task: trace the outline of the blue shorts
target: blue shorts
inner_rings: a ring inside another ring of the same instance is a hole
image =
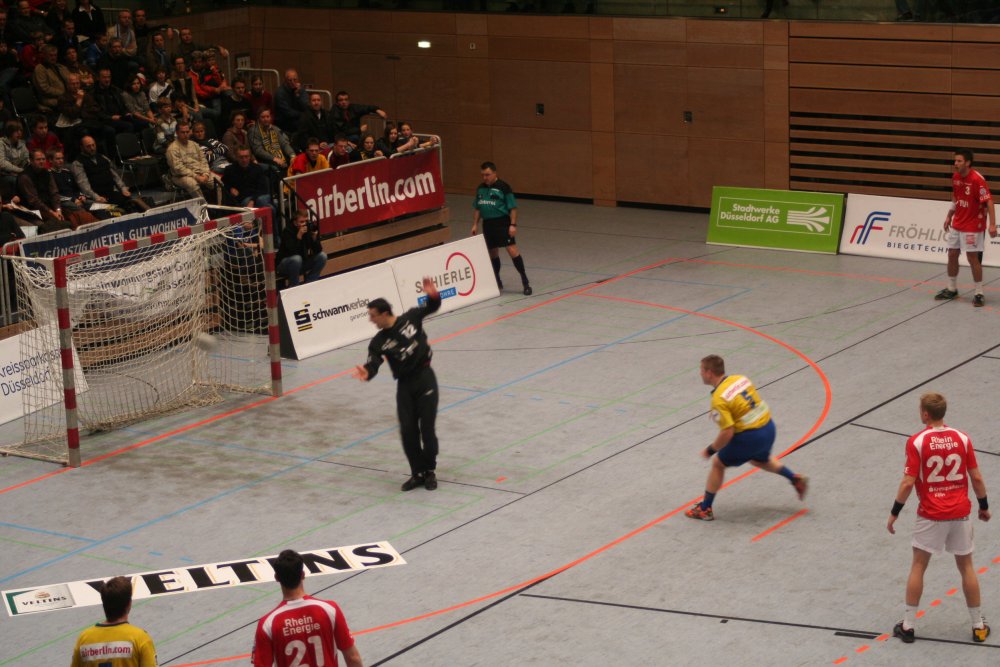
[[[771,450],[776,438],[776,429],[773,419],[765,425],[759,428],[735,433],[732,439],[717,455],[720,461],[727,467],[739,466],[748,461],[765,462],[769,459]]]

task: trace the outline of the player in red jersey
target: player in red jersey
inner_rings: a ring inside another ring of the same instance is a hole
[[[987,183],[981,174],[972,168],[974,156],[971,150],[959,149],[954,153],[953,202],[944,222],[945,238],[948,249],[947,273],[950,284],[935,295],[937,300],[950,300],[958,296],[957,283],[960,251],[965,251],[971,268],[975,284],[974,307],[982,307],[985,302],[983,297],[981,254],[984,248],[984,233],[988,216],[988,232],[991,237],[997,237],[995,207]]]
[[[292,550],[284,550],[273,563],[276,579],[282,587],[283,602],[258,622],[251,662],[256,667],[337,667],[337,649],[343,654],[347,667],[363,667],[362,661],[341,609],[332,601],[320,600],[304,594],[304,565],[302,555]]]
[[[947,408],[946,399],[939,393],[927,393],[920,397],[920,417],[926,428],[907,440],[904,474],[887,524],[888,532],[895,534],[894,524],[912,489],[916,487],[919,502],[912,543],[913,559],[907,583],[904,620],[894,626],[894,635],[909,644],[915,640],[914,621],[923,589],[924,574],[932,555],[947,552],[953,554],[962,579],[962,586],[973,627],[973,641],[982,642],[990,635],[990,628],[985,623],[980,610],[980,588],[972,556],[974,545],[968,489],[970,480],[979,504],[978,518],[983,521],[990,520],[986,488],[969,435],[944,425],[943,419]]]

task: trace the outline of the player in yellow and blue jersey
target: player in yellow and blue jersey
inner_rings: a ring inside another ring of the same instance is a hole
[[[711,394],[711,417],[718,423],[719,431],[713,443],[702,452],[705,459],[715,455],[708,475],[704,499],[685,513],[687,517],[707,521],[714,520],[712,506],[715,496],[723,482],[726,468],[739,466],[749,461],[754,466],[786,477],[797,491],[800,499],[804,499],[808,486],[808,478],[794,473],[770,454],[776,435],[776,430],[767,404],[761,399],[751,381],[743,375],[726,375],[724,360],[715,354],[701,359],[700,371],[703,382],[713,388]]]

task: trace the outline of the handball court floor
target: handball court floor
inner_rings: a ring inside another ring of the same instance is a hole
[[[17,458],[0,459],[0,588],[5,590],[275,554],[388,540],[406,559],[406,565],[307,578],[307,591],[342,604],[366,665],[885,665],[1000,665],[1000,634],[975,646],[951,557],[935,558],[928,573],[915,645],[885,637],[900,616],[916,501],[910,500],[892,537],[884,526],[902,471],[904,438],[920,429],[916,399],[927,390],[941,391],[950,401],[947,423],[971,433],[991,496],[1000,498],[1000,444],[994,434],[1000,377],[1000,271],[986,269],[986,308],[971,307],[968,268],[961,273],[962,299],[943,303],[932,299],[945,282],[943,265],[705,245],[707,214],[521,201],[521,245],[535,293],[523,298],[508,258],[504,257],[505,290],[499,298],[425,321],[440,387],[438,491],[398,491],[408,474],[398,438],[393,381],[387,371],[365,386],[348,376],[367,346],[359,344],[300,362],[284,361],[285,395],[278,400],[238,397],[211,409],[176,414],[84,440],[82,469],[68,470]],[[730,474],[716,501],[715,523],[694,522],[681,513],[702,495],[708,465],[699,455],[715,434],[698,360],[712,352],[724,356],[729,371],[750,376],[773,411],[785,463],[813,480],[804,504],[783,479],[744,467]],[[256,621],[281,599],[276,583],[137,600],[130,619],[153,635],[161,666],[247,664]],[[0,665],[67,665],[78,632],[101,618],[100,606],[0,618]],[[995,524],[976,524],[984,613],[1000,631],[1000,545]],[[469,234],[470,198],[451,197],[453,239]]]

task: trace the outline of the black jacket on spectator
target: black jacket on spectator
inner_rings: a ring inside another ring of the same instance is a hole
[[[222,179],[226,196],[232,201],[232,197],[229,190],[235,188],[240,194],[234,203],[239,204],[247,197],[255,198],[269,194],[269,184],[267,172],[259,164],[251,162],[245,169],[237,163],[230,164],[223,173]]]
[[[83,55],[80,37],[75,34],[71,38],[67,38],[65,34],[60,31],[51,43],[58,48],[60,63],[67,49],[71,48],[75,48],[80,56],[80,61],[83,62]]]
[[[31,37],[32,33],[39,32],[43,33],[50,37],[55,32],[46,24],[42,18],[34,16],[25,18],[17,16],[15,19],[16,9],[13,14],[8,16],[8,26],[9,38],[16,42],[21,42],[28,45],[32,41]]]
[[[72,15],[75,25],[76,35],[87,36],[92,38],[99,34],[106,33],[107,29],[104,16],[103,11],[91,3],[91,13],[89,15],[78,6],[73,10]]]
[[[298,128],[302,117],[309,109],[308,94],[304,86],[300,88],[297,97],[293,91],[283,84],[278,87],[273,97],[275,112],[274,124],[281,128]]]
[[[279,248],[277,252],[276,263],[280,263],[285,258],[297,255],[304,260],[316,255],[323,251],[320,241],[313,237],[312,231],[307,231],[300,240],[297,235],[298,226],[289,223],[281,230]]]
[[[323,143],[332,144],[335,134],[329,112],[321,109],[319,117],[310,109],[302,115],[298,129],[293,139],[293,146],[300,152],[305,150],[308,138],[315,138]]]
[[[231,121],[232,114],[239,109],[244,112],[248,121],[253,120],[251,104],[249,98],[245,96],[237,96],[231,89],[220,93],[222,115],[221,117],[222,125],[228,127]],[[223,128],[217,128],[221,131]]]
[[[196,97],[194,87],[194,83],[191,77],[185,73],[184,77],[178,78],[171,78],[170,83],[173,90],[171,98],[173,101],[181,100],[185,101],[189,107],[193,108]]]
[[[122,96],[122,91],[114,85],[103,88],[98,83],[88,95],[92,96],[97,105],[100,109],[100,119],[106,121],[110,121],[112,116],[116,115],[123,116],[127,113]]]
[[[333,129],[335,134],[342,134],[346,137],[355,142],[359,139],[361,120],[365,115],[376,113],[380,108],[377,106],[350,103],[347,109],[342,109],[338,107],[334,107],[330,114],[332,119]]]
[[[59,192],[53,177],[48,169],[38,170],[29,165],[17,178],[17,189],[23,205],[28,209],[41,211],[43,218],[52,217],[55,210],[61,208]]]
[[[110,200],[113,193],[118,192],[112,172],[112,164],[109,158],[99,153],[91,158],[82,154],[78,156],[76,162],[82,166],[92,190],[99,195]]]
[[[112,86],[117,87],[120,95],[121,90],[125,88],[134,71],[138,68],[133,66],[134,60],[124,54],[116,58],[111,56],[110,52],[106,52],[98,61],[95,68],[95,73],[102,69],[106,68],[110,70]]]

